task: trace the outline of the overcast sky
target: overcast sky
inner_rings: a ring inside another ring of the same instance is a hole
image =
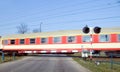
[[[27,24],[29,29],[29,33],[32,32],[33,29],[38,28],[39,28],[40,23],[42,22],[42,31],[45,32],[51,31],[66,30],[80,29],[87,25],[91,27],[99,26],[102,27],[120,27],[120,0],[0,0],[0,35],[14,34],[18,33],[17,32],[16,26],[18,26],[22,23]]]

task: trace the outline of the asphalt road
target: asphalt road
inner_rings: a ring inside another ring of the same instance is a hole
[[[86,69],[77,63],[78,62],[72,61],[74,60],[70,57],[65,57],[67,56],[63,54],[57,55],[59,54],[49,54],[51,55],[46,55],[32,56],[26,57],[20,60],[9,62],[0,64],[0,72],[90,72],[90,71]]]

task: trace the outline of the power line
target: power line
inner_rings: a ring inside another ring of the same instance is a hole
[[[60,24],[63,23],[61,24],[65,23],[69,23],[82,22],[87,22],[91,21],[100,20],[113,19],[120,18],[120,16],[113,16],[109,17],[103,17],[90,19],[79,20],[73,21],[66,21],[62,22],[50,23],[47,24]],[[34,26],[38,26],[36,25],[38,24],[34,25]],[[120,22],[120,21],[116,21],[119,22]],[[114,20],[114,22],[115,22],[115,21]]]
[[[55,17],[53,18],[57,17],[61,17],[62,16],[63,17],[64,16],[77,15],[83,13],[81,14],[86,13],[93,11],[106,9],[112,8],[120,6],[120,5],[115,5],[117,6],[113,6],[102,8],[97,8],[92,10],[84,11],[76,12],[65,14],[53,16]],[[54,17],[47,17],[48,18],[40,19],[42,20],[47,19],[51,18],[50,19]]]
[[[41,20],[50,19],[59,17],[70,16],[78,15],[83,14],[90,12],[93,12],[99,10],[104,10],[116,7],[120,6],[120,5],[115,5],[113,6],[106,7],[100,8],[98,8],[90,10],[83,11],[70,13],[66,14],[58,15],[45,17],[45,18],[39,20]],[[35,22],[37,21],[32,21],[32,23]]]
[[[120,6],[120,5],[116,4],[115,5],[107,7],[100,8],[96,8],[91,10],[82,11],[69,13],[60,15],[53,15],[55,16],[51,15],[47,15],[49,16],[41,19],[41,20],[50,19],[58,17],[68,16],[81,14],[90,12],[98,10],[102,10],[112,8]],[[4,25],[0,25],[1,26],[7,25],[5,23]],[[36,21],[31,21],[34,22]],[[89,8],[88,7],[88,9],[89,9]],[[34,17],[34,19],[35,19],[35,18]]]
[[[53,15],[47,15],[48,17],[44,18],[40,20],[45,20],[46,19],[54,18],[55,17],[56,18],[56,17],[60,17],[68,14],[64,14],[60,16],[60,15],[56,14],[56,16]],[[87,4],[87,3],[90,3],[90,2],[97,1],[97,0],[90,0],[90,1],[87,1],[80,4],[84,4],[84,3]],[[55,10],[60,8],[56,8]],[[71,11],[71,12],[74,12],[74,11]],[[81,9],[79,9],[80,11]],[[37,18],[39,18],[38,16]],[[34,20],[35,18],[33,18]],[[45,17],[45,16],[42,16]],[[49,12],[49,10],[48,11]],[[49,18],[49,17],[51,17]],[[63,6],[64,7],[64,6]],[[62,8],[62,7],[61,7]],[[87,9],[87,8],[86,8]],[[88,8],[89,9],[89,8]],[[54,9],[53,10],[54,10]],[[69,11],[70,12],[70,11]],[[17,20],[17,19],[16,19]],[[13,22],[14,22],[14,21]],[[4,24],[5,25],[5,24]]]
[[[45,13],[49,13],[48,12],[57,10],[65,8],[70,7],[70,5],[68,6],[65,5],[65,6],[60,7],[47,10],[44,12],[38,12],[37,14],[35,13],[31,15],[27,16],[22,16],[22,18],[29,17],[43,13],[41,14]],[[96,1],[98,0],[88,0],[90,1],[86,1],[81,3],[75,3],[71,5],[72,7],[78,5],[82,5],[95,2]],[[17,20],[20,20],[16,18],[18,17],[14,17],[16,21]],[[7,16],[7,18],[8,18],[8,17]]]
[[[71,23],[76,22],[85,22],[98,20],[102,20],[111,19],[120,18],[120,16],[113,16],[109,17],[105,17],[99,18],[87,19],[82,20],[72,21],[60,22],[63,23],[70,23],[73,22]],[[3,29],[13,29],[15,28],[8,27],[6,28]],[[41,24],[37,24],[35,25],[34,26],[39,26]],[[51,24],[56,24],[54,23],[48,23]],[[57,24],[60,23],[59,21]],[[42,25],[42,22],[41,23]],[[2,28],[1,27],[1,29],[2,29]],[[33,25],[32,25],[32,26],[33,26]]]

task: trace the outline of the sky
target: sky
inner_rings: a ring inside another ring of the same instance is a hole
[[[81,29],[85,26],[88,25],[89,27],[93,27],[98,26],[102,28],[105,27],[120,27],[120,0],[0,0],[0,34],[1,36],[11,34],[17,34],[17,26],[20,26],[20,24],[25,24],[27,25],[29,30],[28,33],[30,33],[34,30],[32,29],[37,29],[40,27],[40,23],[41,25],[42,32],[56,31],[63,30],[72,30]]]

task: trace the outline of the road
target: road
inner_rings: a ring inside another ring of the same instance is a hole
[[[67,55],[62,54],[58,55],[60,54],[48,54],[50,55],[46,55],[30,56],[26,57],[20,60],[9,62],[0,64],[0,72],[90,72],[90,71],[86,69],[77,63],[78,62],[72,61],[74,60],[70,57],[65,56]]]

